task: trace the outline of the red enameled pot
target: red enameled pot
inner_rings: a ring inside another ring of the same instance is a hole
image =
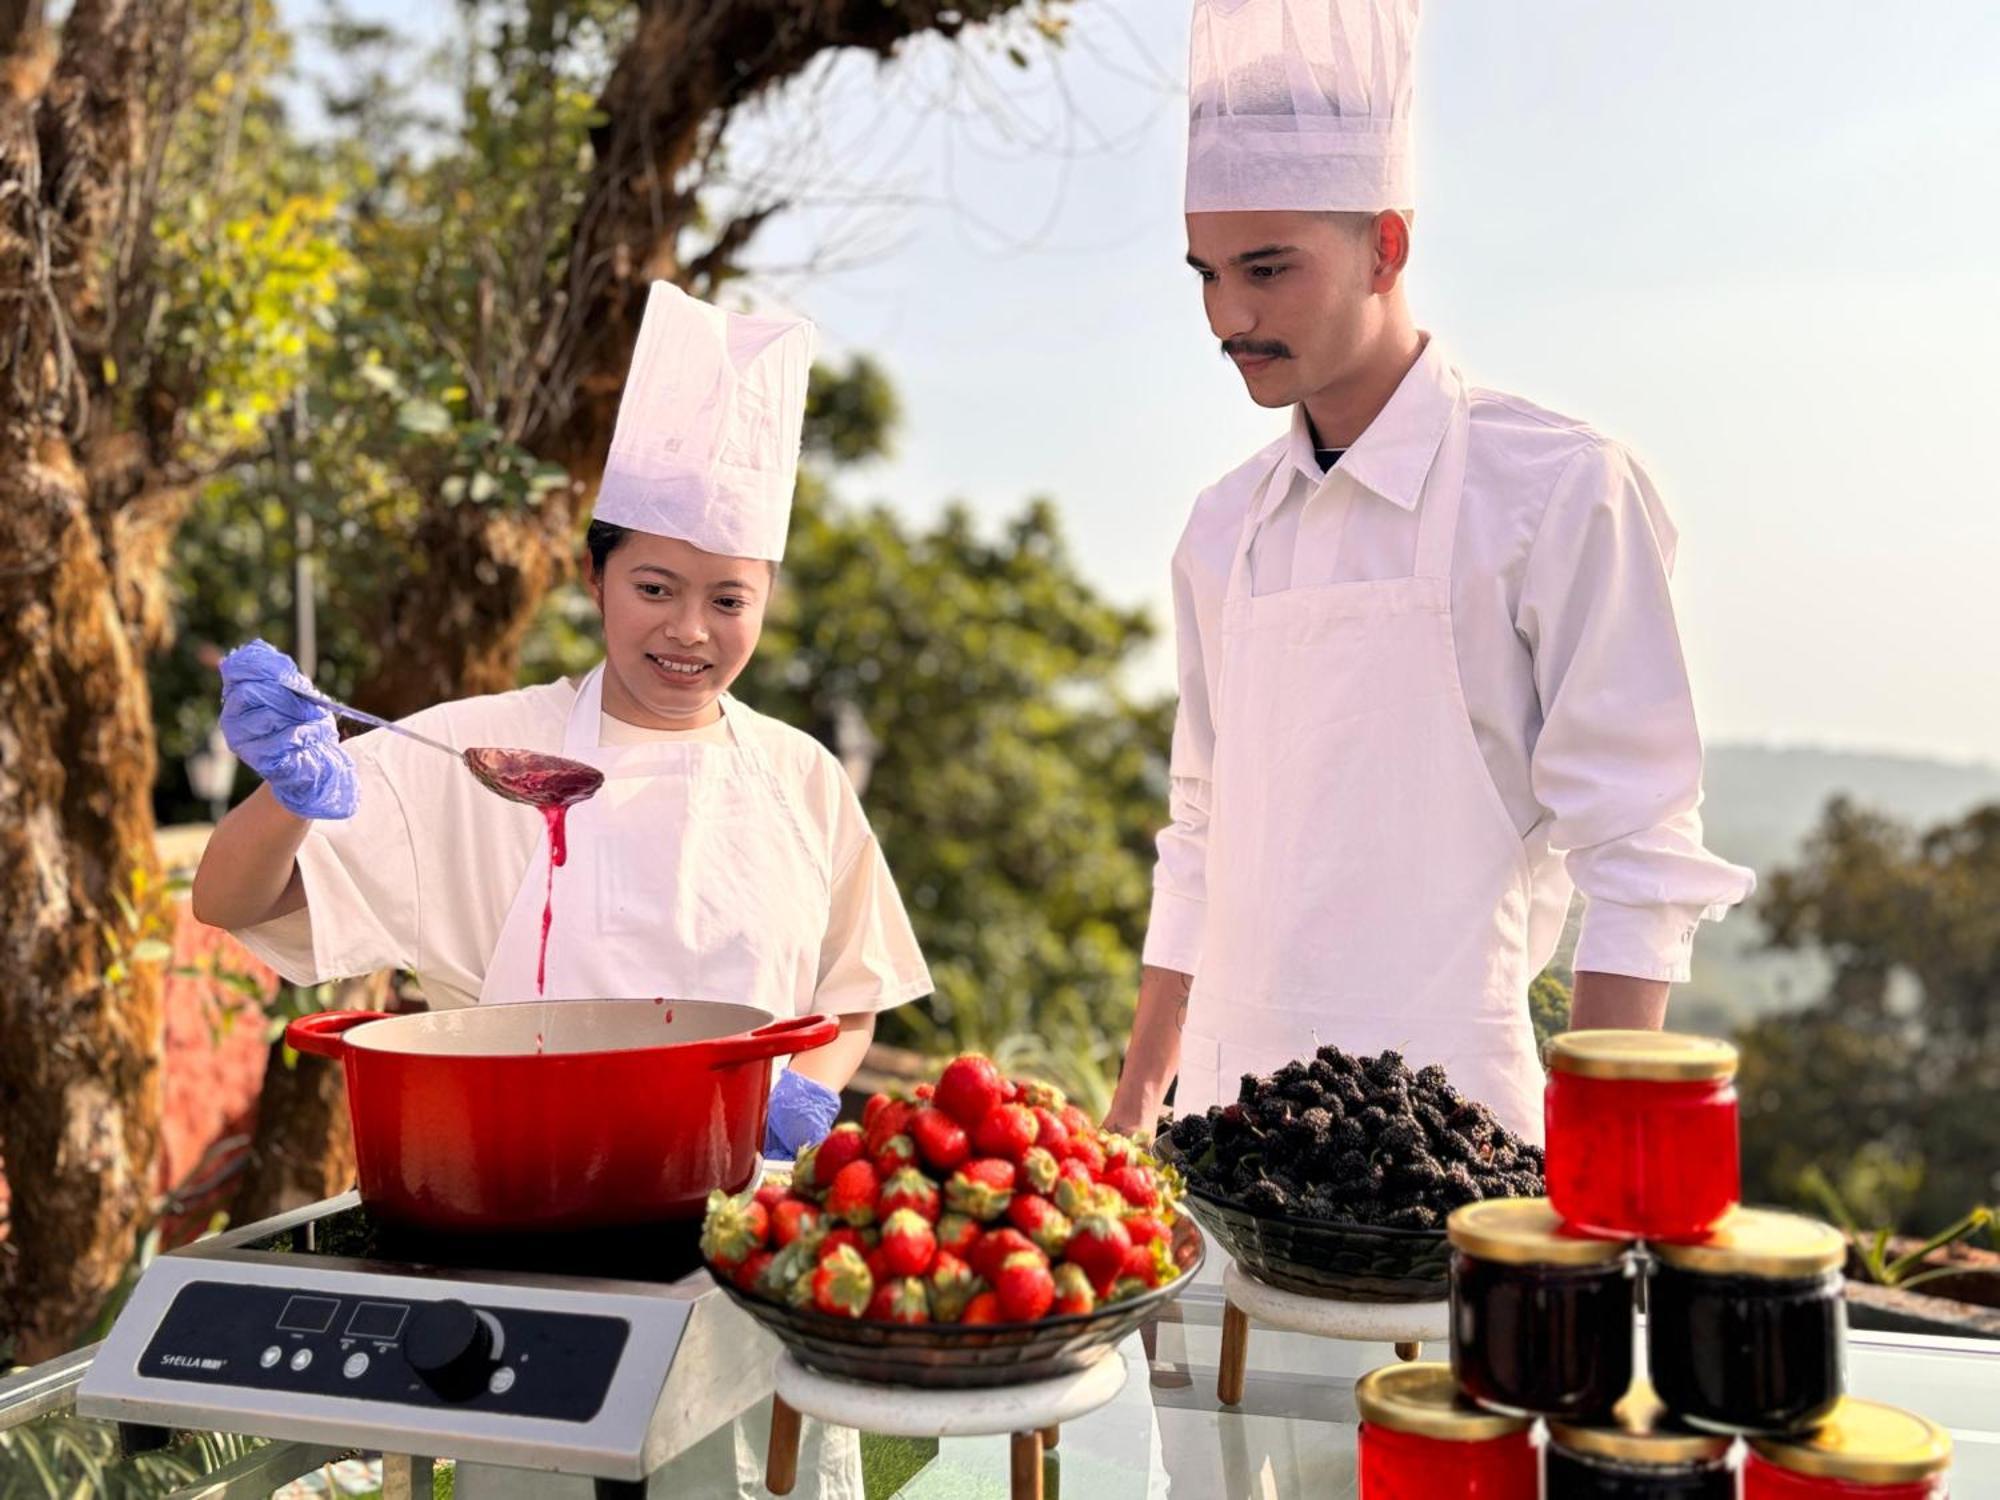
[[[292,1021],[285,1035],[293,1049],[342,1061],[349,1093],[361,1196],[373,1214],[407,1227],[452,1232],[569,1230],[698,1217],[710,1190],[738,1191],[751,1182],[763,1138],[772,1059],[821,1047],[835,1038],[839,1023],[826,1015],[774,1020],[768,1011],[745,1005],[687,1001],[573,1000],[498,1004],[397,1016],[361,1011],[329,1011]]]

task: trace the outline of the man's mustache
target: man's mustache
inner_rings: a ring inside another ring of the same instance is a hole
[[[1280,341],[1262,341],[1242,339],[1232,339],[1221,342],[1221,350],[1225,356],[1288,358],[1294,357],[1288,347]]]

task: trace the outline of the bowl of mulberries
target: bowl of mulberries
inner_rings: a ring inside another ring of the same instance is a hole
[[[1185,1177],[1189,1211],[1244,1271],[1276,1287],[1304,1295],[1374,1303],[1439,1300],[1447,1293],[1450,1252],[1444,1225],[1453,1208],[1485,1198],[1541,1196],[1543,1152],[1504,1129],[1485,1105],[1460,1094],[1439,1065],[1412,1070],[1396,1050],[1360,1058],[1326,1045],[1310,1058],[1288,1063],[1269,1076],[1244,1075],[1236,1101],[1180,1118],[1160,1134],[1154,1150]]]

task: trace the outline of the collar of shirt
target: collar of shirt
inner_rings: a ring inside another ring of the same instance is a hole
[[[1317,462],[1314,436],[1303,405],[1295,406],[1287,448],[1287,459],[1312,490],[1342,474],[1406,511],[1414,508],[1437,452],[1452,409],[1454,379],[1451,367],[1437,339],[1427,334],[1424,349],[1382,409],[1355,442],[1347,448],[1335,469],[1323,472]]]

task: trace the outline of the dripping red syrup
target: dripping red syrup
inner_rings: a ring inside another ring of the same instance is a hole
[[[539,752],[488,747],[467,750],[463,756],[468,767],[483,784],[500,796],[538,808],[543,814],[548,830],[550,851],[537,968],[537,995],[545,993],[547,952],[553,912],[553,877],[555,868],[566,863],[566,814],[569,807],[595,794],[603,784],[603,772],[584,763]],[[542,1038],[537,1036],[537,1051],[542,1051]]]

